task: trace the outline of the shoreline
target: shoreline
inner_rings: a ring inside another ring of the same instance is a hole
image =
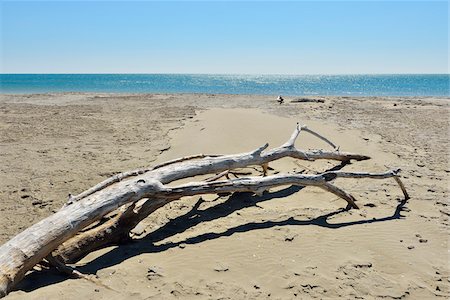
[[[109,92],[91,91],[87,92],[69,91],[39,92],[23,92],[5,93],[0,91],[0,96],[26,96],[30,97],[37,96],[60,96],[73,95],[96,96],[112,96],[116,95],[121,96],[150,96],[159,95],[182,96],[231,96],[254,97],[258,96],[263,97],[276,97],[278,93],[270,94],[263,94],[251,93],[247,94],[231,93],[215,93],[201,92],[197,93],[181,92],[141,92],[143,93],[136,92],[132,93],[128,92]],[[441,100],[450,100],[450,95],[436,96],[432,95],[407,96],[401,95],[346,95],[332,94],[328,95],[324,94],[298,94],[292,95],[282,95],[291,98],[330,98],[353,99],[376,99],[383,100],[381,99],[393,100],[397,99],[426,100],[432,99]]]

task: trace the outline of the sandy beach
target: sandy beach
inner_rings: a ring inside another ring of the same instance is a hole
[[[31,272],[6,299],[334,299],[426,299],[450,297],[449,206],[449,127],[450,99],[387,97],[309,97],[321,101],[292,103],[296,97],[286,97],[285,103],[279,105],[273,96],[188,94],[123,94],[59,93],[24,95],[0,95],[0,244],[61,208],[69,193],[77,194],[116,173],[196,153],[230,154],[250,151],[268,142],[272,148],[285,142],[298,122],[328,137],[345,151],[368,155],[372,159],[347,165],[341,170],[379,172],[398,166],[411,199],[405,202],[394,180],[338,179],[335,183],[355,195],[361,210],[343,211],[345,201],[316,188],[281,187],[261,196],[246,194],[218,197],[214,195],[187,197],[169,204],[153,213],[134,230],[135,241],[129,244],[100,250],[90,254],[74,265],[83,273],[96,275],[101,285],[81,279],[70,279],[51,271]],[[335,167],[337,163],[326,161],[307,162],[284,159],[271,164],[271,173],[301,171],[310,174]],[[329,149],[329,145],[303,132],[296,144],[301,149]]]

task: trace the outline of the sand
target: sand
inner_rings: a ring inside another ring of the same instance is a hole
[[[449,225],[448,178],[449,99],[320,97],[325,103],[290,103],[291,97],[281,106],[270,96],[192,95],[46,94],[42,95],[0,95],[0,243],[61,207],[70,192],[75,194],[118,172],[194,153],[236,153],[249,151],[266,143],[276,146],[286,141],[298,121],[332,139],[342,150],[370,155],[373,159],[344,166],[345,171],[380,171],[399,166],[411,199],[405,203],[394,181],[342,180],[335,182],[356,196],[361,209],[342,212],[345,202],[333,195],[314,188],[282,187],[260,197],[246,194],[218,198],[212,195],[184,198],[157,211],[136,228],[132,244],[100,250],[89,255],[76,265],[81,272],[98,275],[100,286],[84,280],[73,280],[51,272],[32,272],[6,299],[271,299],[334,299],[340,297],[347,299],[426,299],[450,296],[448,234]],[[330,162],[296,162],[290,158],[271,164],[272,173],[304,170],[309,174],[336,166]],[[311,136],[302,133],[296,145],[302,149],[330,147]]]

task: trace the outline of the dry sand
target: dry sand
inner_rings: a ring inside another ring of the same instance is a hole
[[[267,142],[274,147],[286,141],[298,120],[330,138],[344,150],[370,155],[373,159],[344,166],[345,171],[382,171],[392,167],[400,167],[411,198],[407,203],[401,201],[401,193],[393,180],[340,180],[336,183],[356,196],[361,209],[342,212],[345,202],[328,193],[312,188],[282,187],[260,197],[246,194],[219,198],[213,195],[186,198],[170,204],[154,213],[135,230],[136,242],[91,253],[77,264],[81,272],[98,275],[101,285],[82,280],[70,280],[52,272],[33,272],[6,299],[265,299],[332,299],[340,297],[347,299],[426,299],[450,296],[448,234],[449,225],[448,178],[449,99],[369,98],[326,97],[324,103],[287,103],[279,106],[271,96],[204,95],[120,95],[98,94],[48,94],[44,95],[0,95],[0,243],[56,210],[64,203],[68,193],[76,194],[115,173],[189,154],[202,153],[235,153],[249,151]],[[272,172],[305,171],[311,173],[334,167],[332,162],[296,162],[290,158],[271,164]],[[303,133],[296,144],[301,148],[328,148],[326,144]]]

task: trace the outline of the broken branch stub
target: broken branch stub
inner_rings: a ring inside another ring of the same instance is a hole
[[[93,250],[127,240],[132,229],[152,212],[170,202],[185,196],[242,192],[251,192],[258,194],[277,186],[290,185],[319,187],[345,200],[349,207],[357,208],[354,197],[331,182],[336,178],[366,178],[383,179],[393,177],[402,189],[404,196],[408,198],[405,188],[398,176],[398,170],[389,171],[384,173],[356,173],[331,171],[313,175],[297,174],[281,174],[259,177],[241,177],[233,179],[220,180],[232,170],[252,166],[262,166],[265,176],[270,162],[287,157],[311,161],[322,159],[346,162],[350,160],[367,160],[369,156],[342,152],[330,141],[318,133],[297,124],[296,128],[288,141],[279,147],[267,151],[268,143],[251,152],[232,155],[195,155],[170,161],[154,167],[139,169],[115,175],[76,196],[71,196],[68,203],[59,211],[25,230],[0,247],[0,297],[5,295],[37,264],[46,258],[60,269],[65,270],[60,262],[74,261]],[[295,148],[295,142],[302,130],[312,134],[333,147],[333,151],[314,150],[304,151]],[[176,186],[168,186],[172,181],[210,174],[209,179],[199,182],[193,182]],[[115,215],[105,222],[97,222],[107,215],[111,216],[114,211]]]

